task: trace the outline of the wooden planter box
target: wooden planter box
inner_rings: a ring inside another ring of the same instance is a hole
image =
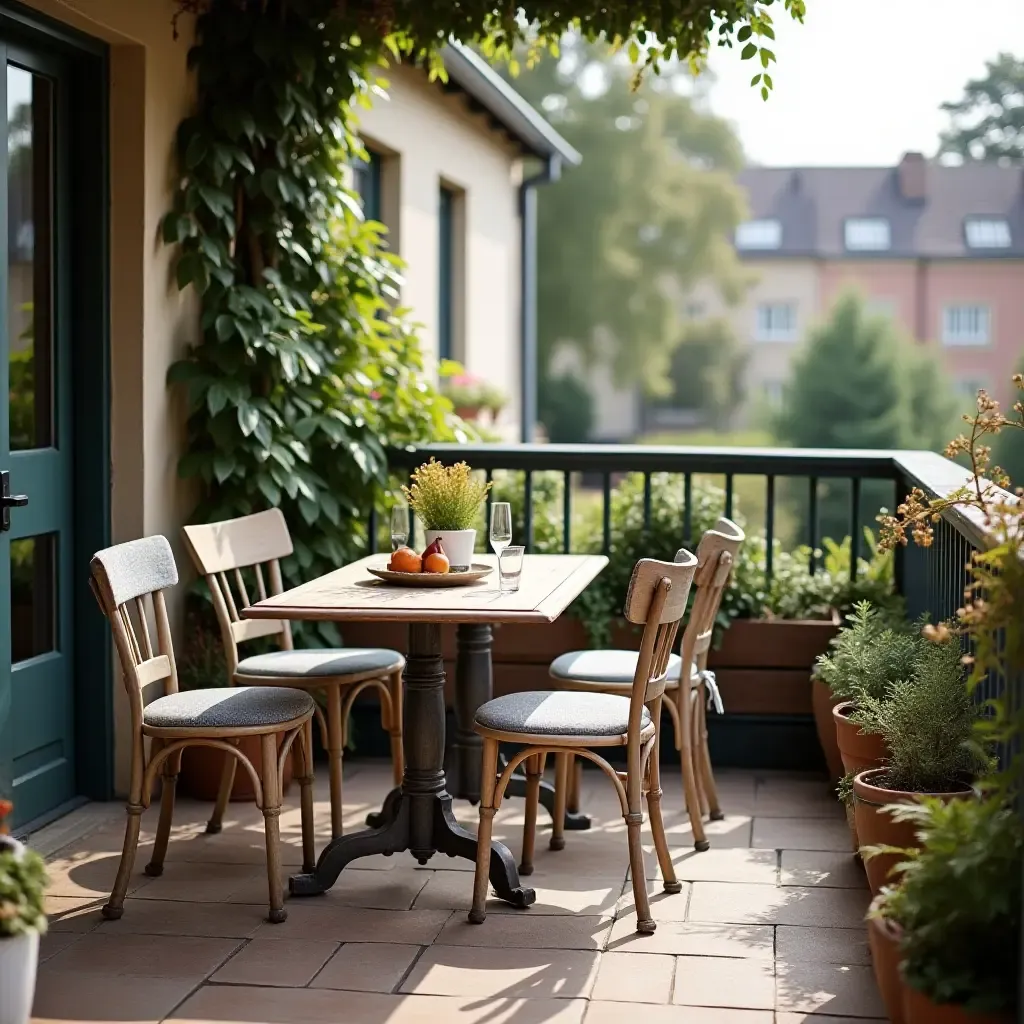
[[[711,652],[708,666],[716,672],[727,714],[811,716],[812,712],[810,672],[818,655],[825,652],[838,627],[829,621],[736,620],[725,633],[720,648]],[[548,625],[507,624],[494,628],[493,663],[495,696],[553,686],[547,671],[551,661],[562,653],[589,647],[585,627],[572,616],[565,616]],[[394,623],[358,623],[345,628],[345,643],[354,646],[379,646],[404,651],[407,645],[407,626]],[[448,703],[452,704],[456,649],[456,626],[442,628]],[[616,625],[612,632],[612,646],[638,650],[640,632],[626,625]]]

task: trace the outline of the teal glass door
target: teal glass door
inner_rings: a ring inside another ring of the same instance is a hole
[[[5,224],[0,240],[0,294],[3,311],[0,330],[0,489],[15,498],[0,493],[0,795],[14,799],[14,825],[40,817],[74,797],[75,791],[72,584],[72,442],[68,299],[66,208],[66,92],[60,61],[0,44],[5,66],[3,82],[7,143],[0,192]]]

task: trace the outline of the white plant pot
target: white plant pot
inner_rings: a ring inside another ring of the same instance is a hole
[[[16,936],[0,938],[0,1024],[27,1024],[30,1019],[35,988],[40,938],[38,932],[33,931]]]
[[[466,571],[472,563],[477,531],[472,529],[458,531],[440,530],[426,530],[425,534],[428,545],[439,538],[445,554],[449,560],[451,571]]]

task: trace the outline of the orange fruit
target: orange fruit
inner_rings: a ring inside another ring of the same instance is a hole
[[[427,556],[423,561],[423,571],[430,573],[438,573],[443,574],[449,572],[450,566],[449,560],[443,552],[436,552]]]
[[[420,573],[423,568],[421,556],[409,547],[400,547],[393,553],[388,567],[389,571],[412,573]]]

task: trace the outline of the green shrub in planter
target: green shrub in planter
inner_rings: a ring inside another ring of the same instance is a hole
[[[902,925],[903,975],[906,983],[928,996],[935,1004],[953,1003],[975,1012],[1015,1014],[1018,1006],[1021,937],[1022,867],[1024,860],[1024,830],[1019,814],[997,797],[982,800],[926,801],[921,805],[900,806],[897,818],[915,823],[924,847],[906,851],[901,882],[881,895],[876,911]]]
[[[40,856],[9,837],[3,822],[13,807],[9,801],[0,800],[0,940],[32,932],[43,934],[47,929],[47,921],[43,906],[47,877],[45,863]]]

